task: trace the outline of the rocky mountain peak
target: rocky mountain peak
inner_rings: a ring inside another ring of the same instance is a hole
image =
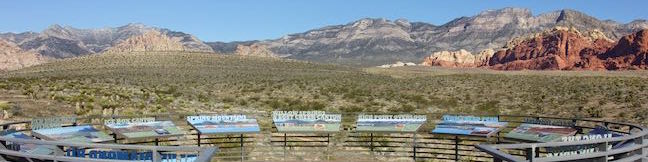
[[[107,53],[133,52],[154,51],[185,51],[184,47],[180,40],[176,38],[171,38],[164,34],[158,31],[152,30],[140,35],[129,38],[112,47],[107,50]]]
[[[499,17],[532,17],[532,14],[530,10],[526,8],[522,8],[506,7],[508,8],[504,8],[496,10],[490,10],[484,11],[478,14],[477,17],[483,17],[481,16],[490,17],[494,17],[492,16]]]
[[[42,35],[49,36],[57,37],[62,38],[69,38],[74,37],[74,34],[67,28],[57,24],[52,24],[54,25],[51,25],[42,32]]]

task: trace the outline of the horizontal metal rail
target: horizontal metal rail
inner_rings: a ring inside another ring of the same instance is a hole
[[[628,123],[603,121],[599,120],[517,115],[498,115],[501,121],[512,123],[524,123],[524,118],[554,119],[573,121],[579,129],[588,130],[594,129],[594,125],[614,125],[615,132],[626,134],[625,136],[584,141],[566,142],[526,143],[520,140],[511,139],[498,135],[494,135],[488,138],[484,137],[433,134],[429,132],[432,127],[433,120],[425,124],[424,129],[418,132],[414,141],[412,134],[404,133],[375,133],[370,136],[368,132],[356,132],[353,125],[344,120],[341,131],[329,134],[278,133],[273,125],[264,125],[260,122],[262,133],[265,138],[255,135],[239,137],[207,136],[203,135],[201,144],[221,148],[190,146],[197,144],[197,133],[191,127],[184,130],[189,130],[184,137],[178,138],[155,140],[159,142],[164,142],[166,146],[147,146],[138,144],[151,144],[155,141],[133,141],[120,138],[115,140],[125,144],[100,144],[74,143],[0,137],[0,141],[69,147],[127,150],[149,150],[156,153],[165,152],[197,152],[199,160],[223,159],[253,161],[275,161],[278,157],[266,158],[267,155],[278,156],[280,160],[289,161],[310,156],[325,156],[371,158],[404,158],[450,160],[491,161],[554,161],[575,160],[587,158],[605,158],[620,154],[628,155],[614,161],[632,161],[645,159],[645,148],[648,147],[644,140],[648,131],[639,125]],[[548,153],[546,148],[574,146],[579,145],[602,145],[615,142],[635,140],[633,145],[621,148],[580,155],[545,157],[538,157]],[[173,120],[184,120],[184,116],[191,115],[234,114],[245,114],[260,119],[271,120],[270,113],[215,113],[185,114],[154,114],[134,116],[90,116],[77,118],[77,122],[101,127],[102,119],[133,117],[154,117],[158,119]],[[0,154],[38,159],[45,159],[63,161],[75,161],[74,157],[66,157],[58,155],[40,156],[22,156],[22,153],[10,150],[1,150]],[[21,131],[29,131],[30,120],[0,124],[3,129],[14,127]],[[339,113],[352,117],[361,113]],[[514,128],[514,124],[510,124],[505,130],[509,131]],[[177,122],[179,127],[186,126],[184,122]],[[429,117],[433,116],[439,116],[443,114],[425,114]],[[264,139],[259,143],[257,139]],[[100,161],[105,159],[92,159]]]

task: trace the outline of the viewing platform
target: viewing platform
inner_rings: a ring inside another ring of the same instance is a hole
[[[532,116],[502,115],[411,114],[403,113],[382,114],[366,113],[341,113],[317,111],[276,111],[265,113],[211,113],[189,114],[165,114],[128,116],[49,117],[2,124],[0,161],[95,161],[99,162],[134,161],[193,161],[197,162],[218,161],[500,161],[648,161],[645,140],[648,132],[643,125],[584,119]]]

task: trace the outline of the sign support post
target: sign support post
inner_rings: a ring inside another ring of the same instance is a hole
[[[201,134],[198,130],[197,137],[197,146],[201,146]]]
[[[373,151],[374,151],[373,144],[373,133],[370,133],[370,150]]]
[[[417,149],[417,144],[416,133],[414,133],[413,136],[413,158],[415,162],[417,157],[417,155],[416,157]]]
[[[244,160],[244,135],[242,134],[240,134],[240,146],[241,148],[240,147],[241,154],[240,152],[241,156],[241,162]]]
[[[460,144],[459,140],[459,137],[457,136],[455,136],[455,160],[458,161],[459,161],[459,142]]]

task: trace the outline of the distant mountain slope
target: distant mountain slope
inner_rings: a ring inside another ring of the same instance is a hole
[[[6,40],[0,39],[0,71],[5,71],[18,69],[35,65],[40,64],[46,62],[47,59],[36,53],[24,51],[17,45],[11,42]]]
[[[513,38],[529,36],[558,27],[574,28],[584,33],[594,31],[611,40],[618,40],[622,37],[648,27],[648,20],[637,20],[624,24],[608,20],[601,20],[573,10],[563,10],[544,13],[534,16],[528,9],[518,8],[504,8],[497,10],[488,10],[469,17],[461,17],[439,26],[422,22],[410,22],[404,19],[391,20],[366,18],[345,24],[328,26],[300,33],[290,34],[277,39],[233,42],[203,42],[193,35],[162,28],[153,27],[140,24],[130,24],[116,28],[82,29],[53,25],[39,33],[30,32],[20,33],[0,33],[0,37],[19,46],[22,50],[40,54],[45,57],[60,59],[105,52],[110,49],[117,51],[164,50],[176,50],[219,53],[224,54],[234,54],[240,45],[251,47],[263,47],[269,49],[275,56],[308,61],[363,66],[370,66],[388,64],[398,61],[417,62],[437,51],[458,51],[464,48],[468,53],[476,54],[485,49],[499,50],[510,43]],[[149,37],[142,35],[153,32],[158,32],[157,36]],[[168,44],[177,40],[183,47],[178,47],[176,43]],[[120,50],[116,50],[115,46],[119,46]]]
[[[167,37],[162,39],[178,40],[185,50],[189,51],[212,52],[211,47],[204,43],[193,35],[161,28],[152,27],[141,24],[129,24],[124,26],[113,28],[87,29],[79,29],[71,27],[65,27],[58,25],[52,25],[40,33],[28,32],[16,34],[12,33],[8,33],[0,34],[0,38],[4,38],[17,44],[24,50],[38,53],[44,56],[55,58],[67,58],[103,52],[114,46],[121,44],[130,38],[144,35],[145,33],[158,32],[160,36]],[[151,44],[148,46],[165,46],[159,45]],[[149,41],[146,43],[155,43],[155,41]]]
[[[448,50],[453,51],[465,49],[473,54],[485,49],[497,49],[503,46],[513,38],[544,31],[559,26],[573,27],[581,31],[589,31],[598,30],[610,39],[617,40],[622,36],[647,27],[648,23],[644,20],[637,20],[627,24],[623,24],[608,20],[600,20],[577,11],[571,10],[564,10],[545,13],[535,16],[527,9],[519,8],[504,8],[504,9],[484,11],[475,16],[458,18],[440,26],[419,22],[409,22],[403,19],[393,21],[382,19],[363,19],[343,25],[334,25],[308,31],[302,33],[290,34],[278,39],[262,41],[257,44],[267,45],[274,53],[296,59],[323,62],[328,62],[359,65],[376,65],[394,62],[398,60],[407,61],[417,61],[435,51]]]

